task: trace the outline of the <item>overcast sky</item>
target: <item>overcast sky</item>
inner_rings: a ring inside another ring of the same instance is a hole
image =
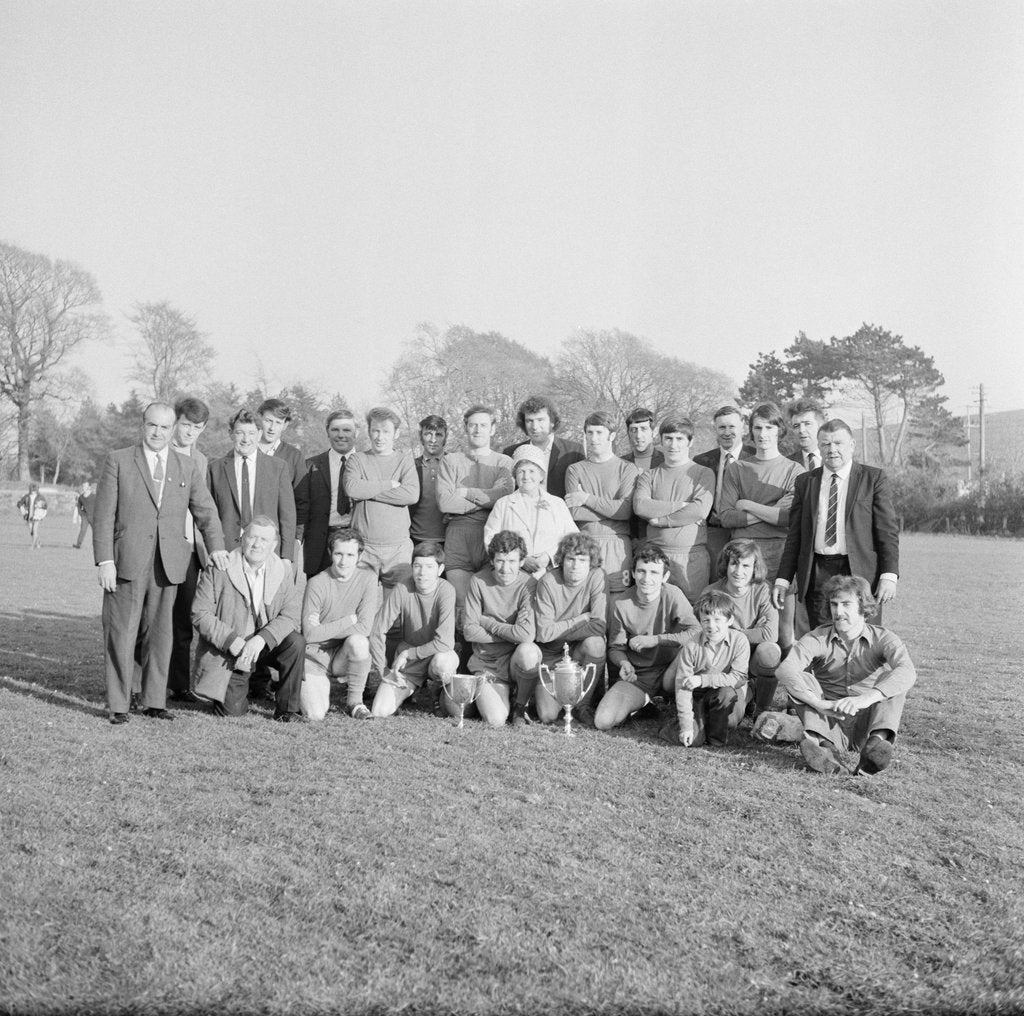
[[[309,381],[365,407],[400,346],[422,321],[498,332],[548,353],[577,328],[619,328],[645,337],[666,352],[722,370],[740,383],[759,352],[786,347],[801,330],[814,339],[853,333],[864,320],[885,327],[934,356],[954,412],[961,413],[980,381],[992,410],[1024,408],[1024,7],[1016,2],[560,2],[181,2],[0,0],[0,239],[78,263],[95,275],[124,342],[133,302],[166,300],[195,317],[218,351],[215,374],[247,386],[261,370],[273,385]],[[124,347],[90,351],[87,366],[103,401],[126,395]]]

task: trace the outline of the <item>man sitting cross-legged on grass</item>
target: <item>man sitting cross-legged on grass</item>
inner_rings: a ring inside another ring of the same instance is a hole
[[[540,649],[534,644],[535,626],[533,599],[535,581],[520,568],[526,556],[526,546],[521,534],[502,530],[491,540],[488,550],[490,565],[472,577],[467,594],[463,630],[473,649],[468,665],[471,673],[494,675],[494,681],[481,689],[475,703],[480,714],[491,726],[500,727],[506,722],[510,711],[511,691],[515,689],[514,723],[525,720],[527,706],[537,682],[537,669],[541,661]],[[458,707],[445,696],[445,705],[453,715],[458,715]]]
[[[675,688],[679,743],[685,746],[725,746],[729,730],[735,728],[743,717],[747,699],[747,675],[750,651],[746,637],[733,626],[734,602],[728,594],[714,589],[701,595],[694,607],[702,633],[684,646],[670,669]]]
[[[429,680],[436,688],[435,700],[440,696],[442,679],[457,672],[458,656],[454,649],[455,589],[442,578],[444,555],[441,545],[428,540],[413,550],[411,578],[398,581],[388,592],[375,622],[372,638],[382,641],[395,623],[401,633],[391,663],[391,670],[384,678],[373,700],[372,713],[376,718],[393,715],[402,703]]]
[[[247,713],[250,676],[257,665],[274,666],[280,673],[274,718],[285,723],[299,716],[305,644],[300,628],[301,596],[292,579],[291,566],[274,552],[278,541],[278,527],[270,517],[258,515],[242,530],[240,545],[230,553],[225,571],[208,568],[201,576],[193,602],[192,618],[200,636],[197,655],[195,693],[211,701],[217,715],[238,716]]]
[[[563,658],[564,644],[569,643],[571,657],[581,666],[596,665],[596,676],[590,690],[573,713],[582,722],[592,726],[593,712],[589,704],[594,689],[603,678],[606,650],[605,638],[607,603],[605,574],[598,566],[601,550],[594,538],[582,533],[572,533],[561,538],[554,556],[554,566],[538,581],[534,596],[538,644],[545,664],[551,667]],[[539,719],[546,723],[555,722],[562,707],[539,683],[536,689],[536,706]]]
[[[799,748],[810,769],[829,775],[847,769],[840,753],[856,749],[861,753],[855,772],[871,776],[885,769],[890,763],[907,693],[916,680],[916,671],[902,640],[891,631],[866,623],[865,618],[877,609],[867,581],[858,576],[835,576],[828,580],[823,591],[831,610],[832,623],[817,628],[797,641],[776,672],[778,679],[795,703],[806,734]]]
[[[705,593],[717,590],[725,593],[733,599],[734,609],[732,624],[749,640],[751,653],[749,675],[753,682],[753,705],[755,718],[762,712],[770,709],[777,685],[775,671],[781,659],[781,650],[778,644],[779,614],[772,601],[772,591],[767,582],[767,569],[758,542],[738,538],[725,545],[718,562],[718,580],[707,587]]]
[[[609,662],[619,667],[619,680],[611,686],[597,708],[595,722],[597,729],[607,730],[620,724],[662,691],[671,696],[674,692],[674,684],[665,680],[671,664],[684,643],[697,635],[699,627],[689,603],[680,588],[669,584],[669,563],[663,551],[652,543],[640,544],[633,561],[633,587],[614,596],[609,619]]]
[[[330,677],[339,677],[347,681],[346,696],[348,713],[355,719],[372,720],[372,714],[362,700],[370,667],[369,638],[378,608],[378,584],[372,571],[358,567],[363,545],[362,537],[351,528],[331,531],[327,541],[331,564],[329,568],[311,578],[306,586],[302,610],[302,628],[306,643],[305,675],[302,687],[302,711],[309,719],[323,720],[329,708]]]

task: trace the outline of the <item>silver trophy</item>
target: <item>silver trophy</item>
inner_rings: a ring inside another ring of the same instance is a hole
[[[539,678],[542,686],[565,710],[565,736],[575,736],[571,726],[571,709],[583,700],[592,689],[597,676],[597,666],[593,661],[584,668],[571,659],[568,643],[564,643],[564,656],[552,669],[543,664],[538,667]]]
[[[458,728],[462,729],[464,725],[464,713],[465,707],[475,701],[481,690],[488,682],[488,674],[455,674],[442,676],[442,685],[445,693],[460,709]]]

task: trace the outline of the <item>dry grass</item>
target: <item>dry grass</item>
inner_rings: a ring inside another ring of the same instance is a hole
[[[240,721],[219,721],[188,708],[173,725],[135,718],[123,729],[105,723],[96,580],[85,551],[22,548],[22,530],[0,525],[4,573],[0,605],[0,833],[4,903],[0,923],[0,1012],[451,1012],[766,1013],[1014,1012],[1024,1008],[1024,918],[1019,873],[1024,867],[1020,655],[1024,545],[1006,542],[912,536],[905,538],[905,584],[890,623],[904,634],[920,670],[892,771],[877,779],[824,779],[805,772],[795,751],[755,745],[743,734],[725,751],[675,749],[656,740],[654,720],[566,742],[556,728],[492,731],[412,714],[364,725],[332,714],[323,725],[275,726],[262,711]],[[978,608],[997,589],[998,610]]]

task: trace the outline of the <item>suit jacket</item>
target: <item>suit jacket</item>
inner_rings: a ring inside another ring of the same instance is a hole
[[[722,454],[720,446],[716,447],[693,457],[692,461],[708,468],[715,474],[715,480],[717,485],[718,472]],[[747,460],[755,458],[755,452],[745,446],[741,446],[739,460]],[[706,523],[711,526],[721,526],[716,509],[712,508]]]
[[[295,499],[290,480],[290,468],[281,459],[256,452],[256,460],[252,515],[266,515],[278,523],[280,534],[278,552],[282,558],[291,560],[294,550],[296,523]],[[233,460],[234,451],[209,463],[209,488],[220,517],[227,549],[232,550],[240,545],[241,527],[240,501]]]
[[[290,474],[290,481],[294,489],[306,472],[306,460],[300,448],[292,444],[281,441],[272,457],[283,462],[288,466]]]
[[[217,701],[223,701],[235,660],[228,651],[237,637],[246,637],[247,626],[250,622],[248,587],[242,568],[242,550],[236,549],[231,553],[226,570],[206,569],[200,578],[192,608],[192,620],[199,633],[195,673],[197,693]],[[290,634],[300,630],[302,596],[292,579],[290,567],[275,554],[266,561],[263,598],[264,625],[256,632],[272,650]]]
[[[565,474],[569,466],[585,458],[581,444],[564,439],[556,435],[549,460],[549,467],[546,479],[546,488],[548,492],[563,499],[566,493],[565,482]],[[512,457],[516,448],[529,443],[528,441],[522,441],[504,449],[503,454]]]
[[[306,459],[304,473],[295,488],[296,514],[299,537],[303,544],[303,569],[307,577],[311,577],[328,567],[330,560],[327,550],[327,539],[329,531],[329,520],[332,509],[329,450]],[[344,468],[338,481],[343,485]]]
[[[175,585],[184,581],[193,549],[185,537],[185,515],[190,510],[210,552],[226,549],[222,529],[216,508],[197,463],[189,457],[168,449],[166,474],[159,508],[148,465],[141,444],[111,452],[106,459],[98,485],[92,525],[95,563],[114,560],[118,578],[131,582],[148,576],[155,546],[168,579]]]
[[[899,556],[899,531],[887,477],[881,469],[854,462],[851,468],[844,512],[847,552],[851,573],[867,580],[873,589],[882,573],[898,574]],[[814,543],[819,499],[824,469],[820,467],[796,477],[787,537],[777,576],[792,583],[794,576],[798,579],[801,599],[809,588],[814,558]]]
[[[660,449],[655,448],[652,454],[650,469],[653,469],[660,465],[664,464],[664,456]],[[621,456],[623,460],[635,464],[635,456],[632,451]]]

